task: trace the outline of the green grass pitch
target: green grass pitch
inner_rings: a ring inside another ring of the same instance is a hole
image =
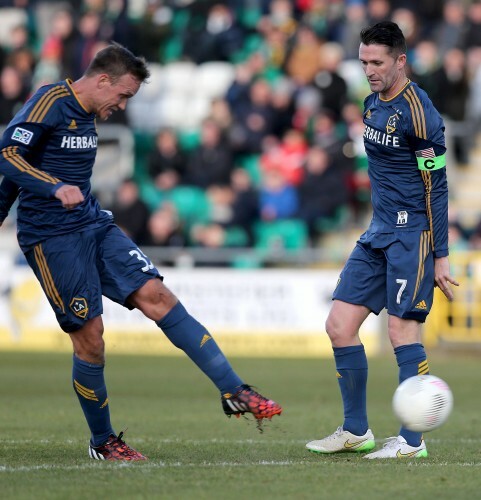
[[[113,423],[117,432],[127,427],[126,441],[149,457],[149,462],[132,464],[95,462],[87,456],[88,431],[70,383],[71,358],[69,354],[4,353],[0,354],[0,499],[70,499],[102,497],[120,499],[223,499],[235,498],[318,499],[430,499],[481,498],[480,371],[479,355],[430,354],[430,372],[444,378],[454,392],[454,410],[448,422],[441,428],[426,435],[429,457],[423,460],[369,461],[356,454],[325,456],[308,453],[305,442],[333,432],[342,422],[341,403],[332,359],[231,359],[234,368],[249,383],[284,406],[284,413],[266,424],[261,435],[252,420],[226,418],[221,410],[219,397],[213,385],[185,357],[144,357],[108,356],[106,374]],[[382,438],[397,434],[398,425],[391,411],[391,397],[396,385],[397,371],[393,354],[370,360],[368,404],[371,427],[380,447]]]

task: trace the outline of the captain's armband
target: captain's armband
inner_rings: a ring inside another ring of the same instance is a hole
[[[415,151],[418,167],[419,170],[430,171],[437,170],[446,167],[446,155],[435,156],[433,148],[429,148],[419,151]]]

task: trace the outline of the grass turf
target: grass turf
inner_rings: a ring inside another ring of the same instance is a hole
[[[481,474],[480,438],[476,433],[479,423],[479,360],[477,356],[430,355],[431,372],[447,380],[454,392],[454,410],[446,425],[426,436],[429,458],[422,460],[368,461],[356,454],[326,456],[309,453],[305,448],[306,441],[326,436],[342,423],[341,404],[332,360],[294,359],[231,359],[234,368],[249,383],[256,385],[261,393],[278,401],[284,406],[284,413],[266,424],[261,435],[252,420],[228,418],[223,415],[218,394],[209,381],[184,357],[145,357],[109,356],[106,373],[113,424],[118,432],[128,426],[126,441],[151,459],[145,463],[124,464],[92,461],[87,455],[88,431],[70,383],[71,360],[68,354],[0,353],[0,498],[5,499],[71,499],[103,496],[119,499],[214,499],[237,498],[333,499],[401,497],[405,499],[434,498],[480,498]],[[371,427],[378,440],[398,433],[398,425],[392,414],[390,402],[398,377],[393,355],[370,360],[368,403]]]

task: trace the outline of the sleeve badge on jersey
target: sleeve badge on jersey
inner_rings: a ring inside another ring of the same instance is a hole
[[[433,158],[435,157],[435,153],[433,147],[422,150],[415,151],[415,153],[416,157],[421,158]]]
[[[88,313],[88,307],[86,299],[82,297],[74,297],[71,302],[70,305],[71,310],[73,311],[75,315],[83,319],[85,319]]]
[[[33,133],[25,129],[18,127],[16,127],[11,137],[11,139],[22,143],[28,145],[33,137]]]

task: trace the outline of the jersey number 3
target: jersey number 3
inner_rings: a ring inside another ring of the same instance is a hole
[[[154,266],[150,261],[146,255],[139,249],[137,248],[138,249],[132,250],[128,253],[132,256],[136,256],[138,260],[144,263],[145,265],[141,268],[142,272],[146,272],[154,268]]]

